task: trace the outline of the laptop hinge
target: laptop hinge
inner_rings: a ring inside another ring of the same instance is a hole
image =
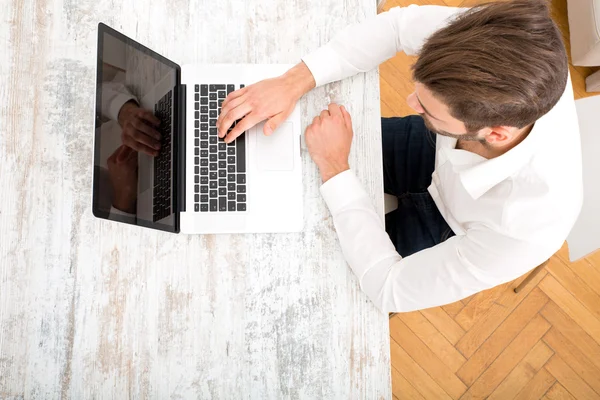
[[[178,150],[179,155],[178,160],[179,163],[178,168],[178,175],[177,186],[179,191],[178,194],[178,201],[179,203],[178,208],[180,212],[186,212],[186,85],[183,84],[179,86],[179,107]]]

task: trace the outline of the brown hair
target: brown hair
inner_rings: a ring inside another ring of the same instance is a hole
[[[467,11],[427,39],[413,68],[414,79],[423,84],[441,101],[449,107],[452,116],[462,121],[471,132],[485,127],[500,126],[524,127],[534,122],[549,111],[558,101],[564,91],[568,78],[568,63],[565,49],[560,32],[550,16],[548,6],[544,0],[513,0],[479,5]]]

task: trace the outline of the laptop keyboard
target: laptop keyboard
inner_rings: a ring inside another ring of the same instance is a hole
[[[171,215],[172,202],[171,195],[172,194],[171,157],[172,150],[171,141],[172,137],[171,132],[172,110],[172,92],[171,90],[156,103],[154,113],[157,118],[162,122],[157,129],[161,135],[161,148],[158,155],[154,159],[154,176],[153,207],[153,223]]]
[[[221,110],[221,106],[227,95],[235,90],[235,84],[203,84],[195,85],[194,102],[194,212],[243,212],[247,211],[246,181],[245,138],[243,133],[232,143],[226,144],[217,134],[216,122]]]

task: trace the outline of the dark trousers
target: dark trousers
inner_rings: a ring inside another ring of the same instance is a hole
[[[427,189],[431,182],[435,164],[435,146],[436,136],[425,127],[422,117],[418,116],[409,116],[401,118],[382,118],[383,169],[384,173],[384,192],[398,197],[398,209],[387,214],[385,218],[386,230],[400,255],[405,257],[424,249],[432,247],[454,235],[451,229],[444,220]]]

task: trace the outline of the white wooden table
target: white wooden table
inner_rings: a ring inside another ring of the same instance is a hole
[[[374,0],[156,0],[115,2],[106,0],[6,0],[0,10],[0,180],[0,399],[96,398],[101,399],[147,398],[158,399],[384,399],[391,398],[388,319],[369,302],[343,259],[330,216],[320,195],[317,170],[304,150],[305,231],[300,234],[265,235],[199,236],[174,235],[93,219],[91,212],[91,184],[97,23],[101,20],[179,63],[296,63],[301,56],[325,43],[342,27],[376,14]],[[356,137],[351,162],[379,210],[383,211],[381,166],[378,74],[373,72],[315,90],[301,101],[304,126],[332,100],[344,103],[352,113]]]

